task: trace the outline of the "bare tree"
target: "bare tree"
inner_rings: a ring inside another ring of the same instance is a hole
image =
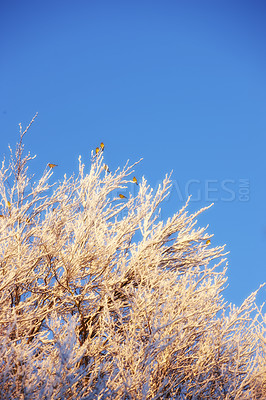
[[[168,175],[155,193],[143,178],[138,187],[138,195],[126,198],[118,194],[131,182],[134,165],[110,172],[103,160],[103,145],[92,156],[90,170],[86,174],[84,166],[79,159],[79,174],[53,184],[49,183],[55,165],[50,163],[36,183],[28,174],[28,163],[32,158],[30,154],[24,155],[23,140],[24,132],[20,128],[20,138],[15,154],[11,153],[9,164],[2,163],[0,174],[0,305],[0,399],[234,399],[266,399],[266,360],[265,316],[255,303],[256,291],[239,308],[225,303],[222,294],[226,281],[224,247],[211,248],[206,228],[196,228],[196,217],[208,207],[192,215],[187,212],[187,204],[164,223],[159,217],[159,207],[172,186]]]

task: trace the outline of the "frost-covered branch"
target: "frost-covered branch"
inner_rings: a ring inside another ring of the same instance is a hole
[[[225,303],[222,293],[226,284],[226,272],[224,246],[212,248],[209,242],[211,236],[205,228],[197,228],[197,216],[209,207],[192,214],[187,213],[188,204],[166,221],[159,220],[159,210],[171,187],[170,176],[166,176],[161,186],[154,192],[144,178],[139,180],[138,193],[127,197],[118,195],[132,180],[133,169],[137,163],[112,172],[104,163],[103,151],[93,154],[88,173],[80,158],[78,175],[52,184],[53,168],[46,167],[40,179],[35,183],[28,175],[28,164],[34,158],[29,155],[23,156],[23,137],[29,127],[23,132],[20,126],[20,140],[14,156],[12,152],[8,166],[3,161],[0,175],[0,398],[25,399],[237,399],[266,399],[266,360],[265,316],[255,303],[256,291],[239,308]]]

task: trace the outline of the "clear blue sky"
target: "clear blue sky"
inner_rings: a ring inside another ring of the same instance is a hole
[[[79,154],[89,163],[90,151],[104,140],[106,161],[111,169],[124,164],[127,159],[133,162],[144,157],[136,172],[137,177],[144,175],[155,188],[167,172],[173,171],[174,188],[162,211],[163,219],[171,215],[183,205],[188,193],[192,194],[191,212],[214,201],[215,205],[198,220],[201,226],[209,223],[209,232],[215,234],[212,244],[219,245],[226,243],[229,252],[228,288],[224,293],[227,300],[238,305],[266,279],[266,164],[265,160],[266,138],[266,2],[262,0],[242,1],[223,0],[171,1],[125,1],[67,1],[6,1],[0,2],[0,120],[1,154],[8,154],[7,144],[14,146],[18,136],[18,122],[26,125],[38,110],[39,117],[25,140],[27,149],[38,156],[31,168],[41,172],[48,162],[59,164],[54,176],[60,180],[65,172],[69,175],[77,171],[77,159]],[[261,303],[266,297],[266,289],[258,298]]]

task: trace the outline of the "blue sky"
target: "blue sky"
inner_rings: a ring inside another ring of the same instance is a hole
[[[136,177],[144,176],[152,186],[156,187],[167,173],[173,170],[173,189],[162,210],[162,219],[170,216],[182,206],[188,194],[192,195],[189,211],[194,211],[213,202],[214,206],[198,219],[200,227],[209,224],[208,232],[215,234],[211,244],[218,245],[227,244],[228,258],[228,289],[223,293],[227,300],[238,305],[266,279],[266,171],[265,167],[266,129],[266,4],[263,0],[244,1],[211,0],[189,1],[106,1],[3,1],[0,5],[0,122],[1,154],[8,154],[8,144],[14,146],[18,136],[18,122],[26,126],[37,110],[38,118],[25,140],[26,148],[38,156],[31,165],[33,170],[42,171],[48,162],[59,164],[53,177],[60,179],[66,173],[70,175],[77,170],[79,154],[89,166],[90,151],[102,141],[106,144],[105,158],[111,170],[129,160],[133,162],[143,157],[143,161],[136,169]],[[259,304],[266,298],[264,288],[258,298]]]

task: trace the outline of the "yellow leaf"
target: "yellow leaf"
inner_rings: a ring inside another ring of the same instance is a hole
[[[105,146],[104,145],[103,141],[102,143],[101,141],[100,146],[103,152]]]
[[[133,179],[133,183],[136,183],[138,185],[137,179],[134,175]]]
[[[99,147],[96,147],[96,151],[95,149],[96,155],[98,154],[100,150]]]
[[[110,172],[108,165],[104,164],[104,168],[107,172],[111,173]]]
[[[208,246],[211,242],[208,238],[208,240],[207,239],[206,243]]]
[[[48,164],[49,168],[51,168],[51,169],[57,166],[58,166],[58,165],[51,163]]]
[[[8,200],[7,202],[7,207],[10,208],[11,206],[11,204]]]
[[[122,195],[124,194],[119,194],[119,197],[122,199],[126,199],[126,196]]]

